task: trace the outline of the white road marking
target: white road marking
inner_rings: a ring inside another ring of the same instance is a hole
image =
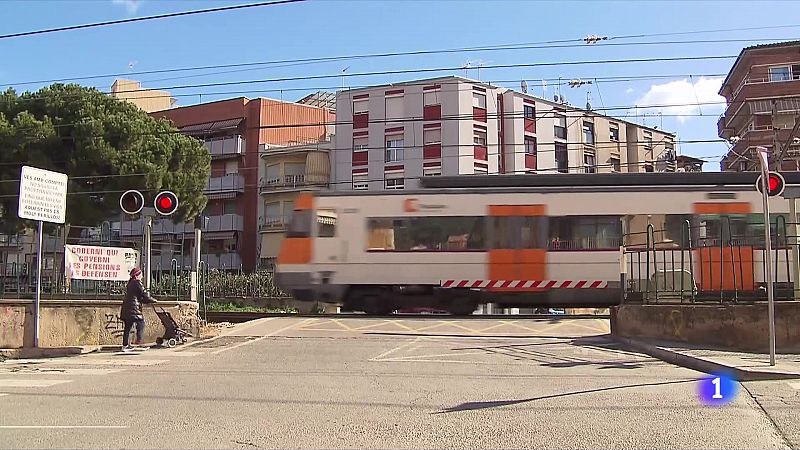
[[[129,426],[123,426],[111,425],[107,426],[101,425],[0,425],[0,429],[127,429]]]
[[[410,340],[377,356],[369,360],[372,361],[379,361],[391,354],[403,348],[414,344],[424,339],[421,337],[417,337],[416,339]]]
[[[48,387],[59,384],[68,383],[73,380],[64,380],[42,379],[0,379],[0,387]]]
[[[20,360],[14,365],[35,364],[35,367],[51,367],[63,365],[69,365],[73,366],[77,365],[124,366],[149,366],[167,362],[170,360],[138,359],[134,354],[129,358],[121,357],[114,359],[75,358],[71,358],[51,361],[44,363],[40,360]]]
[[[66,375],[70,376],[79,375],[106,375],[124,371],[126,369],[112,369],[90,368],[67,368],[45,367],[40,368],[32,367],[24,367],[15,369],[7,368],[0,368],[0,375],[11,374],[38,375]]]
[[[169,353],[164,356],[169,357],[175,356],[178,357],[191,357],[205,354],[207,352],[197,351],[177,351],[175,352]]]
[[[788,382],[789,386],[793,388],[793,389],[800,390],[800,382]]]
[[[210,353],[216,355],[224,352],[230,350],[263,340],[293,328],[298,327],[310,322],[318,320],[313,318],[309,318],[301,322],[296,322],[290,325],[277,330],[255,339],[239,343],[229,347],[225,347],[220,349]]]
[[[9,394],[5,393],[0,393],[0,396],[6,396]]]

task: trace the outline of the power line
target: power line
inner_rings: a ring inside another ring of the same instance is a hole
[[[146,75],[217,69],[227,69],[236,68],[240,70],[214,72],[151,80],[143,80],[143,82],[165,81],[170,80],[241,72],[274,67],[282,67],[364,59],[381,58],[405,56],[418,56],[436,54],[506,51],[546,49],[585,48],[587,44],[550,44],[554,42],[576,42],[582,39],[574,39],[563,41],[547,41],[535,43],[513,44],[493,46],[410,51],[324,57],[301,58],[215,65],[197,66],[123,73],[82,76],[54,79],[0,84],[0,86],[19,86],[33,84],[86,80],[119,77],[128,77],[134,75]],[[595,47],[674,45],[772,41],[777,39],[762,38],[756,39],[731,39],[672,41],[602,43],[591,46]]]
[[[273,1],[222,7],[165,14],[142,17],[92,23],[39,30],[0,35],[0,39],[6,39],[51,33],[75,30],[84,29],[151,20],[185,16],[242,9],[266,6],[274,6],[282,4],[295,3],[306,1],[307,0],[275,0]]]

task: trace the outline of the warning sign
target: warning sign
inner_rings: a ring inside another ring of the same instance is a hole
[[[66,174],[58,173],[23,165],[20,178],[20,188],[18,208],[18,214],[20,218],[61,224],[65,223],[66,201],[68,178]]]

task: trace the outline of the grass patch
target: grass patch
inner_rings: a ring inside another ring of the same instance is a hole
[[[206,304],[207,310],[215,312],[251,312],[274,313],[297,313],[296,309],[291,307],[285,308],[262,307],[252,306],[244,306],[235,304],[230,302],[226,303],[221,303],[213,301]]]

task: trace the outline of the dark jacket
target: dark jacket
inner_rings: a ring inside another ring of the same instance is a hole
[[[120,317],[123,321],[128,320],[144,319],[142,312],[141,305],[144,304],[154,303],[155,301],[146,290],[140,280],[132,279],[127,283],[126,295],[121,308]]]

